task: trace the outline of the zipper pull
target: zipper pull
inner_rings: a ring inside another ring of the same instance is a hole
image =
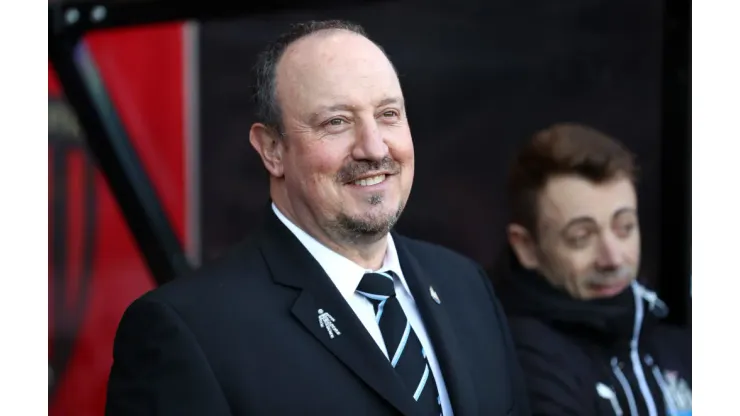
[[[639,295],[649,304],[649,309],[653,314],[659,318],[665,318],[668,314],[669,310],[666,304],[659,298],[655,292],[649,290],[645,287],[638,283],[636,283],[636,288]]]
[[[644,356],[644,361],[646,365],[652,367],[654,363],[653,357],[649,354],[648,354]]]
[[[615,393],[611,388],[600,382],[596,384],[596,389],[599,396],[604,399],[609,400],[616,415],[618,416],[622,416],[623,412],[619,403],[617,397]]]

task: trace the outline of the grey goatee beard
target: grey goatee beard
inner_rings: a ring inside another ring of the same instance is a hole
[[[341,213],[337,217],[329,227],[340,237],[344,240],[355,244],[360,243],[371,243],[377,241],[389,233],[395,225],[402,214],[405,204],[401,203],[396,211],[390,214],[360,216],[354,217]],[[374,206],[380,205],[384,201],[382,194],[373,194],[368,199],[368,203]]]

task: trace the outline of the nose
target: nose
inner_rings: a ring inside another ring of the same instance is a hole
[[[364,160],[379,161],[388,155],[389,150],[384,137],[380,130],[376,120],[374,119],[357,126],[355,143],[352,151],[352,155],[355,160]]]
[[[597,259],[597,266],[603,270],[609,270],[617,268],[623,264],[624,260],[623,252],[619,242],[616,238],[609,236],[604,236],[601,240],[601,242]]]

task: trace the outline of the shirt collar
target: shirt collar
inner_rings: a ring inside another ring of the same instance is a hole
[[[273,202],[272,209],[278,218],[298,239],[321,266],[345,299],[352,297],[364,274],[373,271],[365,268],[328,248],[297,226],[281,213]],[[375,271],[393,271],[398,277],[407,293],[408,287],[402,273],[394,241],[390,233],[387,236],[387,248],[382,267]]]

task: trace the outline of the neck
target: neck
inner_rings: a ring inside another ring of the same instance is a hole
[[[315,236],[320,242],[339,254],[351,260],[364,268],[372,270],[377,270],[382,266],[387,250],[387,234],[377,241],[370,243],[364,243],[342,244],[344,245],[337,244],[332,240],[327,239],[326,241],[321,240]]]
[[[318,226],[316,221],[301,221],[302,216],[297,215],[289,204],[284,204],[274,198],[273,200],[276,206],[282,214],[298,227],[313,238],[326,247],[359,265],[364,268],[372,270],[378,270],[382,265],[387,251],[388,243],[388,238],[387,234],[379,238],[374,238],[370,239],[360,238],[351,240],[337,236]]]

